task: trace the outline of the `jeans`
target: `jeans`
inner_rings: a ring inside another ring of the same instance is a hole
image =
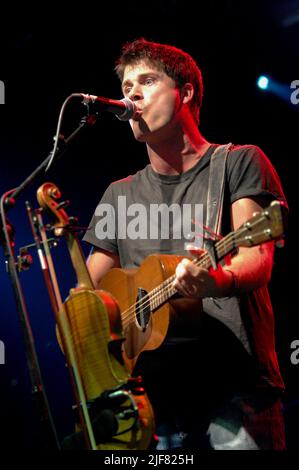
[[[257,395],[251,396],[248,395],[235,397],[217,409],[209,421],[204,426],[199,421],[196,428],[191,431],[183,432],[180,430],[180,426],[171,426],[165,423],[158,425],[156,430],[159,440],[156,450],[161,450],[183,448],[189,448],[203,450],[285,450],[285,441],[284,422],[281,402],[280,398]]]

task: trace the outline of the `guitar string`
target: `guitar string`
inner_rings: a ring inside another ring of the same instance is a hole
[[[177,290],[171,286],[175,278],[174,274],[167,279],[159,286],[155,288],[141,299],[127,309],[121,313],[122,322],[124,327],[127,328],[134,320],[136,308],[146,308],[153,304],[155,300],[161,300],[165,294],[166,295],[170,294],[170,288],[173,292],[172,296]],[[224,238],[217,243],[216,242],[215,248],[217,252],[217,256],[221,259],[223,255],[228,254],[227,250],[231,251],[235,246],[235,233],[230,233]],[[197,266],[204,267],[207,269],[211,266],[211,262],[210,258],[209,253],[206,253],[199,258],[193,259],[192,262]],[[168,299],[167,298],[162,300],[163,302]],[[228,247],[229,243],[231,245]]]
[[[131,306],[121,314],[122,320],[125,328],[131,323],[132,315],[135,317],[135,312],[136,308],[145,308],[153,304],[155,309],[155,301],[158,300],[161,304],[161,300],[166,301],[168,297],[162,298],[166,295],[172,296],[177,291],[172,285],[176,275],[172,275],[159,286],[154,289],[140,300]],[[202,256],[202,257],[192,260],[193,263],[198,266],[205,267],[207,270],[211,265],[210,257],[208,253],[207,253]],[[222,257],[221,246],[216,246],[218,257]],[[227,239],[226,242],[228,243],[231,241]]]
[[[176,292],[176,289],[171,287],[171,285],[175,278],[175,275],[172,275],[159,286],[154,289],[140,300],[121,313],[122,322],[125,329],[132,323],[135,322],[135,314],[136,308],[145,308],[150,307],[151,303],[153,304],[153,300],[161,300],[162,295],[169,294],[170,287],[174,291],[172,295]],[[217,255],[220,259],[231,251],[236,247],[236,235],[240,236],[244,232],[248,232],[249,225],[242,227],[235,232],[231,232],[225,237],[215,244],[215,248],[217,252]],[[211,266],[210,257],[207,252],[205,255],[192,261],[196,266],[202,266],[207,262],[206,270]],[[253,229],[256,224],[260,224],[261,220],[260,218],[259,220],[251,222],[250,229]],[[229,250],[225,253],[228,248],[226,245],[232,242],[233,243]],[[157,292],[153,293],[156,288]],[[167,300],[166,297],[163,302]],[[257,237],[259,234],[255,234]]]

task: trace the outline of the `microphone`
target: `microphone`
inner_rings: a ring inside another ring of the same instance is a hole
[[[92,95],[80,93],[79,96],[83,99],[83,103],[87,105],[92,105],[96,107],[101,111],[107,111],[115,114],[118,119],[122,121],[127,121],[133,117],[137,109],[135,103],[128,98],[125,98],[121,100],[117,100],[106,98],[99,96]]]

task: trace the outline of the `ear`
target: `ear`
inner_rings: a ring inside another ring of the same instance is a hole
[[[190,83],[185,83],[181,90],[181,99],[183,104],[187,104],[188,103],[192,100],[194,93],[194,88],[192,84]]]

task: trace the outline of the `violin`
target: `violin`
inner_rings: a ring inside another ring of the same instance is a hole
[[[75,385],[75,393],[80,414],[80,422],[76,427],[78,437],[84,432],[86,447],[94,450],[139,450],[149,448],[153,441],[154,423],[153,410],[139,378],[131,377],[122,357],[122,344],[124,340],[120,313],[117,300],[105,291],[95,289],[86,266],[84,255],[76,235],[73,222],[64,209],[64,204],[60,202],[61,192],[55,184],[46,182],[37,190],[37,199],[42,209],[52,216],[55,236],[65,236],[73,267],[77,278],[77,286],[71,290],[56,316],[58,342],[67,359],[67,363],[72,374]]]

